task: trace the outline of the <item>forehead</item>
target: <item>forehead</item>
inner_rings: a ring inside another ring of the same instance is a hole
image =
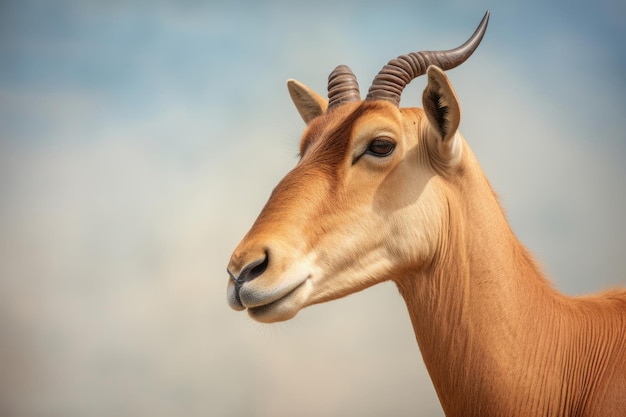
[[[314,144],[325,152],[331,152],[337,157],[344,157],[349,147],[354,126],[362,126],[365,121],[378,120],[397,121],[397,109],[387,102],[371,102],[363,101],[358,103],[347,103],[311,121],[300,140],[300,153],[302,157],[307,151]]]

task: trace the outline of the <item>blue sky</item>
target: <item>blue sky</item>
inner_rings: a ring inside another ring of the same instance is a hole
[[[76,94],[93,106],[82,123],[107,124],[112,120],[117,122],[150,121],[174,101],[184,102],[187,106],[209,107],[216,120],[223,120],[229,108],[246,108],[235,100],[251,100],[256,93],[267,97],[269,89],[261,89],[259,82],[275,85],[304,72],[297,65],[310,67],[312,62],[318,63],[310,76],[323,81],[329,68],[345,59],[367,83],[386,58],[385,53],[402,53],[430,34],[432,47],[446,47],[464,37],[490,4],[445,2],[424,7],[418,3],[391,2],[383,9],[375,2],[310,3],[284,2],[233,2],[222,4],[211,2],[47,2],[3,2],[0,81],[4,91],[20,95]],[[621,19],[625,8],[619,2],[560,2],[510,2],[509,6],[495,8],[485,52],[500,57],[521,73],[534,80],[537,90],[548,87],[569,101],[585,101],[584,89],[572,88],[569,78],[582,79],[599,70],[598,87],[608,93],[623,91],[626,55],[622,40],[626,35]],[[56,122],[54,115],[36,113],[37,106],[4,100],[3,137],[20,141],[49,141]],[[614,116],[612,109],[590,106],[599,118]]]
[[[362,92],[383,64],[400,54],[421,49],[448,49],[466,40],[488,8],[492,13],[487,35],[472,59],[449,73],[464,110],[461,128],[502,200],[516,233],[538,258],[559,289],[572,295],[625,284],[626,208],[626,4],[620,1],[477,1],[301,2],[29,1],[0,2],[0,248],[0,328],[8,342],[0,347],[0,355],[13,377],[0,379],[0,402],[16,415],[251,415],[307,415],[364,415],[392,410],[396,416],[413,415],[416,408],[431,416],[441,412],[420,358],[401,300],[392,285],[382,285],[343,300],[307,310],[282,326],[260,327],[226,307],[224,268],[231,251],[253,221],[273,186],[296,163],[297,145],[303,125],[288,96],[284,81],[294,77],[324,94],[327,75],[338,64],[348,64],[358,76]],[[423,80],[417,80],[404,92],[403,105],[419,107]]]

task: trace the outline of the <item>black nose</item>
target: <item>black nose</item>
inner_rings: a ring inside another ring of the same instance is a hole
[[[257,278],[263,274],[266,270],[268,266],[269,262],[269,256],[267,252],[265,252],[264,256],[252,262],[245,266],[241,272],[238,280],[242,283],[253,280]]]
[[[229,270],[229,275],[236,285],[238,290],[245,282],[253,280],[257,278],[263,274],[266,270],[268,266],[269,262],[269,255],[266,251],[262,257],[256,259],[247,264],[240,272],[239,276],[234,276]]]
[[[269,263],[269,255],[266,251],[263,256],[247,264],[240,272],[239,276],[235,276],[228,268],[227,270],[229,275],[235,286],[235,296],[239,305],[243,306],[240,296],[240,291],[243,284],[256,278],[257,278],[263,274],[267,268]]]

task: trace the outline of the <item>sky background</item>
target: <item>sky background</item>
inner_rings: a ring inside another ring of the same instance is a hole
[[[622,0],[546,1],[313,1],[3,1],[0,7],[0,414],[8,417],[191,416],[438,416],[442,413],[419,353],[403,303],[393,284],[383,284],[341,300],[307,309],[289,322],[269,326],[256,323],[227,307],[225,268],[232,250],[252,223],[276,182],[295,164],[303,124],[289,99],[284,81],[295,77],[324,95],[328,73],[339,63],[351,66],[365,92],[378,69],[397,55],[422,49],[448,49],[466,41],[488,8],[493,14],[483,43],[469,61],[449,74],[463,108],[462,131],[501,198],[515,232],[541,263],[559,290],[574,295],[626,284],[626,7]],[[419,106],[424,80],[415,80],[402,96],[404,106]]]

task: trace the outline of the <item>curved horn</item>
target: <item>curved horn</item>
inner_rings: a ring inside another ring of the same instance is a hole
[[[384,66],[375,78],[368,92],[366,100],[387,100],[399,107],[401,93],[408,83],[415,78],[424,74],[430,65],[435,65],[444,70],[451,69],[460,65],[472,55],[480,43],[485,33],[490,14],[488,10],[475,32],[464,44],[454,49],[443,51],[422,51],[400,56]]]
[[[356,77],[350,69],[350,68],[344,65],[340,65],[335,68],[328,78],[328,96],[329,100],[328,109],[329,110],[343,103],[348,102],[361,101],[358,83]]]

